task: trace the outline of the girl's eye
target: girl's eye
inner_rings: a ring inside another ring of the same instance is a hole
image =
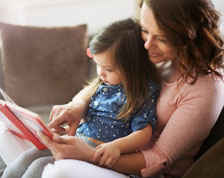
[[[114,72],[113,71],[112,69],[106,69],[106,71],[110,72]]]

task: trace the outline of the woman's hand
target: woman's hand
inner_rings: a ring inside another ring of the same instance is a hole
[[[50,149],[53,155],[56,160],[63,159],[76,159],[90,162],[94,163],[93,162],[91,159],[94,151],[94,148],[93,148],[79,138],[73,136],[69,136],[63,137],[56,134],[53,134],[53,139],[50,138],[40,131],[38,131],[38,136],[41,142],[49,149]]]
[[[70,102],[70,103],[63,105],[54,105],[51,111],[50,116],[49,118],[51,122],[47,125],[52,129],[52,131],[61,135],[63,134],[67,134],[67,132],[69,136],[74,136],[77,128],[80,122],[80,120],[84,111],[84,108],[82,104],[78,103],[74,103]],[[64,128],[65,124],[69,125],[68,126],[68,129]]]

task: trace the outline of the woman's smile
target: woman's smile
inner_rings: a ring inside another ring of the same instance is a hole
[[[155,52],[151,52],[149,51],[148,53],[150,57],[157,57],[161,56],[161,53]]]

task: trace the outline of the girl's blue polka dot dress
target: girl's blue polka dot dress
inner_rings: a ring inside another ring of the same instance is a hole
[[[150,82],[150,102],[144,105],[144,108],[140,112],[136,114],[132,114],[132,116],[126,121],[123,119],[119,119],[116,117],[122,107],[126,101],[126,97],[122,85],[110,86],[112,85],[101,84],[96,92],[96,94],[91,98],[91,102],[89,106],[86,118],[86,122],[82,123],[77,130],[77,132],[89,137],[105,142],[109,142],[114,140],[128,135],[133,132],[137,130],[143,129],[147,124],[151,124],[154,129],[157,121],[155,105],[159,94],[159,89],[160,89],[159,85],[153,82]]]

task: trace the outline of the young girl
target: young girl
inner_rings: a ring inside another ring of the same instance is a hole
[[[87,98],[91,96],[91,101],[86,115],[76,132],[76,136],[80,138],[92,146],[96,147],[92,159],[101,165],[110,166],[114,165],[121,154],[124,153],[134,152],[144,147],[148,144],[156,124],[156,111],[155,106],[160,87],[157,82],[156,73],[150,62],[146,51],[144,48],[144,43],[141,37],[141,26],[134,20],[129,18],[111,24],[98,33],[91,41],[89,45],[88,54],[96,64],[98,77],[87,86],[89,92],[85,94]],[[7,167],[2,178],[17,177],[40,177],[42,171],[48,160],[53,163],[52,157],[45,157],[49,155],[49,151],[42,151],[33,150],[20,156],[15,162]]]
[[[147,145],[149,141],[152,130],[155,126],[156,122],[155,103],[158,96],[159,90],[158,84],[157,84],[151,80],[156,78],[153,67],[149,73],[150,63],[141,38],[141,27],[133,19],[128,19],[113,23],[97,34],[90,43],[89,46],[88,53],[93,59],[96,64],[98,77],[93,82],[89,84],[87,97],[92,96],[86,119],[78,128],[77,133],[80,133],[85,136],[90,137],[88,140],[99,140],[106,143],[99,145],[95,150],[93,160],[100,158],[100,165],[105,165],[110,166],[114,164],[119,157],[121,153],[133,152]]]

